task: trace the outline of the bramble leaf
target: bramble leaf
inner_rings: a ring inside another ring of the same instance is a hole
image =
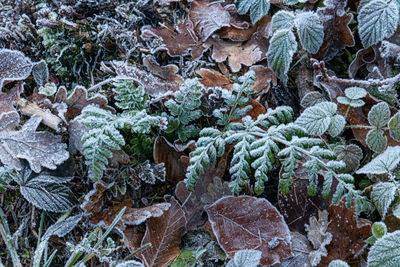
[[[314,54],[317,53],[323,42],[324,38],[324,27],[317,14],[311,11],[308,11],[297,14],[294,23],[297,29],[297,31],[302,47],[310,53]]]
[[[236,0],[237,6],[237,12],[241,15],[243,15],[250,11],[250,17],[252,24],[254,24],[267,14],[269,10],[270,6],[270,1],[268,0]]]
[[[367,134],[366,138],[366,142],[369,148],[375,152],[379,152],[378,153],[382,152],[385,148],[387,144],[387,138],[388,137],[384,136],[384,131],[380,129],[371,129]]]
[[[394,147],[388,147],[385,152],[384,152],[375,158],[370,162],[356,172],[358,174],[383,174],[388,173],[394,169],[400,161],[400,146],[396,146]]]
[[[271,21],[272,27],[272,31],[275,32],[279,30],[287,29],[288,30],[292,30],[292,29],[294,25],[294,21],[295,17],[293,12],[288,11],[284,10],[280,10],[272,16],[272,23]]]
[[[383,219],[384,218],[390,205],[394,199],[396,194],[396,187],[393,183],[389,182],[379,182],[373,186],[373,189],[371,193],[371,198],[381,215]]]
[[[399,230],[389,233],[378,239],[375,243],[371,248],[369,253],[367,262],[369,267],[393,266],[400,266],[400,252],[399,248],[400,238],[400,231]]]

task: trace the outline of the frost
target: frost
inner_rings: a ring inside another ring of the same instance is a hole
[[[301,101],[300,105],[304,108],[307,108],[315,105],[316,104],[327,101],[326,100],[326,98],[320,93],[316,91],[314,91],[307,93],[301,100]]]
[[[366,138],[366,142],[369,148],[375,152],[379,152],[378,153],[382,152],[385,148],[387,144],[387,138],[388,137],[384,136],[384,131],[379,129],[371,129],[367,134]]]
[[[57,91],[57,86],[53,83],[47,83],[43,86],[39,87],[39,94],[42,94],[46,96],[53,96]]]
[[[383,40],[392,36],[396,30],[398,25],[399,17],[399,9],[395,2],[396,1],[378,0],[373,1],[363,1],[360,5],[359,13],[358,17],[359,25],[359,30],[360,38],[364,47],[368,47],[378,43]]]
[[[377,208],[383,219],[385,218],[388,209],[390,205],[394,199],[396,194],[396,187],[393,183],[389,182],[379,182],[373,186],[373,189],[371,193],[371,198]]]
[[[138,261],[133,260],[129,260],[129,261],[120,262],[115,265],[115,267],[144,267],[144,264]]]
[[[82,214],[74,216],[70,217],[62,221],[58,222],[57,222],[49,227],[46,232],[43,236],[42,239],[47,239],[51,237],[49,236],[55,235],[59,237],[62,237],[69,233],[70,231],[74,229],[77,224],[79,223],[82,218]]]
[[[295,17],[293,13],[285,10],[281,10],[279,11],[273,15],[271,25],[272,23],[272,31],[275,32],[279,30],[287,29],[288,30],[292,30],[292,29],[294,25],[294,21]]]
[[[336,115],[332,117],[330,125],[328,129],[329,133],[332,137],[335,137],[339,135],[343,130],[346,123],[346,122],[345,118],[341,115]]]
[[[20,160],[20,159],[24,159],[28,161],[31,169],[35,172],[40,172],[42,167],[45,167],[51,169],[56,169],[57,166],[69,158],[69,154],[66,149],[67,145],[61,142],[61,138],[58,137],[49,132],[42,131],[38,132],[36,130],[41,121],[41,117],[37,116],[32,116],[24,125],[21,130],[15,131],[0,130],[0,142],[3,146],[0,146],[0,159],[2,163],[10,167],[19,170],[23,169]]]
[[[400,266],[400,252],[399,248],[400,238],[400,231],[399,230],[389,233],[378,239],[375,243],[371,248],[369,253],[367,262],[369,267],[393,266]]]
[[[274,33],[274,34],[270,41],[270,45],[267,53],[268,63],[268,67],[272,69],[281,80],[285,83],[287,82],[288,78],[287,74],[295,52],[297,51],[297,44],[296,39],[292,31],[287,29],[285,30],[280,30]]]
[[[364,173],[365,174],[383,174],[388,173],[394,169],[400,161],[400,146],[396,146],[394,147],[388,147],[385,152],[384,152],[375,158],[370,162],[356,172],[358,174]]]
[[[4,81],[23,80],[27,78],[30,74],[33,66],[33,64],[30,59],[26,57],[22,52],[13,50],[5,49],[0,49],[0,92],[2,88]]]
[[[269,10],[270,6],[270,0],[236,0],[237,6],[237,12],[241,15],[243,15],[250,11],[250,17],[252,24],[254,24],[267,14]]]
[[[353,144],[351,144],[346,146],[344,145],[339,145],[334,148],[334,152],[335,152],[337,156],[337,160],[342,160],[346,163],[346,167],[345,172],[348,173],[352,173],[359,168],[360,160],[362,159],[363,155],[362,149],[358,146]]]
[[[39,61],[41,62],[35,64],[32,69],[32,71],[33,77],[37,85],[40,87],[44,86],[48,81],[49,77],[49,73],[47,63],[43,60]]]
[[[397,112],[390,120],[388,124],[389,128],[389,132],[391,137],[395,140],[399,142],[400,142],[400,112]]]
[[[345,261],[339,260],[334,260],[331,262],[330,263],[328,267],[350,267]]]
[[[304,12],[297,14],[294,23],[297,29],[298,34],[302,47],[309,52],[313,54],[317,53],[323,42],[324,38],[324,27],[317,14],[311,11],[307,11],[309,12]]]
[[[372,107],[368,114],[368,120],[370,124],[378,128],[381,128],[385,126],[389,121],[390,117],[390,110],[389,105],[385,102],[380,102]]]
[[[229,261],[226,267],[240,267],[244,266],[249,267],[256,267],[259,265],[261,258],[262,252],[257,250],[245,249],[247,250],[240,250],[236,252],[233,259]]]
[[[345,97],[341,96],[340,96],[337,98],[338,102],[342,104],[349,105],[352,107],[360,107],[364,105],[365,103],[364,101],[359,98],[361,98],[365,97],[367,95],[367,91],[364,89],[360,87],[350,87],[345,90]]]

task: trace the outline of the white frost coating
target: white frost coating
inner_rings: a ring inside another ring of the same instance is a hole
[[[49,227],[44,235],[43,234],[42,240],[48,239],[49,237],[53,235],[57,235],[58,237],[62,237],[69,233],[70,231],[74,229],[77,224],[79,223],[82,218],[82,214],[70,217],[60,222],[57,222]]]
[[[35,63],[35,64],[32,69],[32,71],[33,77],[36,83],[39,87],[44,86],[48,81],[49,77],[49,73],[47,63],[43,60],[39,61],[41,62]]]
[[[383,174],[387,173],[391,171],[397,166],[400,161],[400,146],[396,146],[394,147],[388,147],[385,152],[375,158],[370,162],[356,172],[358,174]]]
[[[132,260],[130,260],[128,261],[116,263],[118,264],[114,266],[116,267],[145,267],[144,264],[138,261]]]
[[[335,260],[331,261],[328,267],[350,267],[347,263],[341,260]]]
[[[399,230],[389,233],[378,239],[375,243],[371,248],[369,253],[367,262],[369,267],[395,266],[400,266],[400,251],[399,247],[400,239],[400,231]]]
[[[360,9],[358,17],[359,25],[359,32],[360,38],[364,47],[368,47],[378,43],[383,40],[392,36],[396,30],[398,25],[399,17],[399,8],[395,1],[377,0],[373,1],[363,1],[360,5]]]
[[[324,27],[317,14],[311,11],[308,11],[297,14],[294,23],[297,29],[298,34],[302,47],[310,53],[314,54],[317,53],[323,42],[324,38]]]
[[[279,11],[273,15],[272,20],[272,31],[274,32],[285,29],[292,30],[292,29],[294,25],[294,21],[295,17],[293,12],[288,11],[284,10],[281,10]]]
[[[256,267],[259,265],[261,258],[262,252],[257,250],[248,249],[244,250],[240,250],[236,252],[233,259],[229,261],[226,267],[240,267],[244,266],[249,267]]]
[[[30,59],[26,57],[22,52],[14,50],[4,49],[0,49],[0,93],[3,86],[4,81],[23,80],[27,78],[30,74],[32,70],[33,65]]]
[[[389,105],[385,102],[380,102],[372,107],[368,114],[368,122],[372,125],[378,127],[376,128],[381,128],[385,126],[389,121],[390,117],[390,109]]]
[[[237,0],[237,12],[242,15],[246,14],[250,9],[250,17],[252,24],[254,24],[268,13],[270,6],[270,0]]]
[[[376,128],[371,130],[367,133],[366,139],[366,143],[369,148],[375,152],[380,153],[386,148],[387,142],[387,138],[388,137],[384,136],[384,131],[380,129]]]
[[[373,202],[382,216],[383,221],[385,217],[388,209],[390,205],[394,199],[396,194],[396,185],[390,182],[380,182],[376,184],[375,184],[371,193],[371,198]]]

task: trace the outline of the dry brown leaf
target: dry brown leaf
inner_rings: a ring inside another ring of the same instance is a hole
[[[181,238],[186,230],[186,220],[184,212],[173,196],[170,200],[171,206],[168,211],[164,213],[161,217],[153,217],[146,222],[146,231],[141,244],[142,246],[147,243],[152,243],[151,247],[144,249],[139,256],[147,267],[161,267],[166,266],[179,256],[180,252],[179,246],[181,241]]]
[[[256,120],[260,114],[262,114],[266,113],[266,111],[263,105],[256,100],[252,99],[247,105],[251,105],[253,108],[243,116],[241,118],[237,119],[232,118],[231,121],[233,121],[237,122],[242,121],[242,118],[246,116],[250,116],[253,120]],[[237,106],[240,108],[243,106]]]
[[[379,71],[384,77],[388,77],[388,69],[386,59],[382,58],[380,48],[377,44],[373,46],[368,48],[364,48],[357,51],[356,56],[350,64],[348,68],[348,73],[350,78],[362,77],[363,78],[373,78],[371,73],[374,68],[378,67]],[[380,78],[382,77],[377,77]]]
[[[273,86],[277,84],[277,78],[274,72],[269,68],[265,67],[261,65],[255,65],[249,69],[254,71],[256,76],[254,85],[252,85],[253,88],[255,93],[258,93],[262,91],[266,92],[270,89],[271,85],[271,81]]]
[[[201,77],[202,78],[198,81],[203,84],[206,87],[217,87],[226,88],[224,89],[232,90],[233,83],[226,77],[217,71],[212,69],[207,69],[203,68],[197,71],[197,72]]]
[[[358,219],[358,217],[354,205],[350,208],[345,208],[345,199],[344,197],[338,205],[332,205],[327,209],[329,214],[329,220],[330,222],[327,231],[332,234],[333,238],[330,244],[326,246],[328,252],[328,256],[322,258],[321,263],[317,266],[328,266],[331,261],[336,259],[340,259],[347,262],[357,263],[360,259],[356,257],[366,248],[367,244],[365,240],[371,236],[371,223],[364,219]]]
[[[281,214],[277,211],[275,207],[265,199],[246,196],[235,197],[231,196],[222,198],[209,207],[207,211],[214,233],[217,238],[220,245],[228,255],[229,257],[233,257],[236,251],[244,249],[254,249],[262,251],[262,255],[261,264],[270,265],[280,262],[287,258],[292,256],[291,250],[290,233],[288,228]]]
[[[156,97],[164,94],[169,91],[173,92],[178,90],[183,81],[182,77],[181,77],[172,71],[178,70],[174,67],[171,67],[171,65],[164,67],[156,67],[151,59],[149,57],[145,62],[151,71],[155,72],[155,75],[143,70],[135,65],[129,65],[124,62],[118,61],[113,61],[112,64],[117,73],[122,76],[126,76],[131,78],[144,88],[145,92],[151,96]],[[161,76],[165,77],[166,79],[162,78]],[[171,71],[167,73],[166,71]]]
[[[200,39],[204,42],[216,31],[223,27],[230,25],[230,16],[229,12],[224,9],[221,4],[217,3],[210,5],[206,2],[197,0],[191,4],[190,15],[190,19],[193,23],[195,32]]]
[[[200,41],[194,33],[193,24],[189,19],[185,21],[176,25],[176,31],[172,26],[164,25],[158,28],[154,28],[149,26],[143,26],[141,29],[141,38],[144,39],[160,38],[163,40],[163,44],[151,52],[155,53],[158,51],[167,51],[168,55],[173,57],[186,55],[190,52],[193,58],[199,58],[205,50]]]
[[[23,89],[22,84],[19,83],[6,93],[0,92],[0,129],[8,128],[9,129],[14,129],[17,125],[19,123],[20,117],[15,107],[16,104]]]
[[[96,182],[93,186],[93,188],[90,192],[85,195],[85,199],[83,203],[81,205],[81,209],[88,215],[96,213],[102,210],[106,197],[105,191],[113,186],[113,184],[107,185],[101,182]]]

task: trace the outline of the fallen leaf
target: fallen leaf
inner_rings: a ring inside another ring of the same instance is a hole
[[[102,182],[97,182],[93,185],[93,189],[90,192],[85,195],[84,201],[81,205],[81,209],[84,210],[86,215],[88,215],[96,213],[102,210],[105,202],[106,200],[106,196],[105,191],[113,186],[113,183],[107,185]]]
[[[217,71],[212,69],[207,69],[203,68],[197,71],[197,72],[201,77],[202,78],[198,81],[203,84],[206,88],[209,87],[220,87],[225,89],[232,90],[233,83],[226,77]]]
[[[221,4],[217,3],[210,5],[206,2],[197,0],[195,0],[191,5],[189,17],[192,22],[194,26],[194,30],[197,35],[204,42],[216,31],[225,26],[230,26],[230,16],[229,12],[224,9]]]
[[[16,50],[4,49],[0,49],[0,93],[5,81],[23,80],[27,78],[31,73],[33,66],[33,64],[29,58],[25,56],[22,52]]]
[[[363,78],[367,77],[368,78],[371,74],[372,70],[376,67],[378,67],[380,74],[387,78],[388,73],[388,69],[386,59],[382,58],[380,48],[377,44],[373,46],[368,48],[363,48],[357,51],[356,56],[350,64],[348,68],[348,73],[350,78],[362,77]],[[383,77],[378,77],[381,78]]]
[[[179,256],[180,252],[179,246],[181,241],[181,238],[186,230],[186,220],[184,212],[173,196],[170,200],[171,207],[160,217],[153,217],[146,222],[146,231],[141,243],[142,246],[147,243],[152,243],[151,247],[144,249],[140,254],[140,258],[144,261],[145,266],[149,267],[153,266],[160,267],[166,266]]]
[[[198,58],[202,55],[205,50],[200,41],[195,34],[193,24],[190,20],[186,20],[181,23],[176,25],[176,31],[172,26],[168,25],[164,25],[160,28],[156,28],[148,26],[143,26],[141,29],[141,38],[143,39],[162,38],[163,44],[152,51],[153,54],[159,51],[167,51],[168,55],[173,57],[186,55],[190,52],[193,58]]]
[[[256,100],[252,99],[247,105],[251,105],[253,108],[249,111],[243,116],[241,118],[237,119],[232,118],[231,121],[233,121],[237,122],[242,121],[242,118],[246,116],[250,116],[253,120],[256,120],[260,114],[262,114],[266,113],[265,107],[259,102]],[[239,106],[240,109],[243,106]]]
[[[254,249],[262,251],[261,264],[270,265],[280,262],[287,258],[292,256],[291,250],[290,233],[288,228],[282,216],[271,203],[264,199],[247,196],[242,196],[236,197],[231,196],[222,198],[209,207],[207,211],[214,233],[217,238],[220,245],[231,259],[236,251],[244,249]]]
[[[19,122],[20,121],[20,117],[15,107],[16,104],[23,89],[22,84],[17,84],[17,85],[13,87],[10,91],[6,92],[7,93],[0,92],[0,129],[3,129],[7,127],[7,128],[11,130],[15,128]]]
[[[310,267],[312,266],[309,261],[309,254],[312,250],[312,248],[307,237],[297,232],[291,232],[291,240],[292,246],[291,246],[293,257],[285,259],[281,264],[274,265],[274,267],[294,267],[298,266],[305,267]]]
[[[172,64],[165,66],[160,66],[153,56],[147,56],[143,58],[143,63],[152,74],[162,79],[177,83],[178,84],[182,84],[184,81],[182,77],[176,74],[177,73],[179,69],[176,65]]]
[[[154,97],[165,94],[165,93],[170,91],[173,92],[177,91],[182,83],[183,83],[183,79],[178,75],[171,73],[168,75],[169,79],[164,79],[160,77],[151,74],[134,65],[130,65],[124,62],[118,61],[113,61],[112,64],[118,74],[122,76],[126,76],[131,78],[141,86],[143,87],[146,93]],[[144,62],[150,66],[149,69],[155,70],[154,65],[148,60]],[[166,68],[170,71],[176,69],[173,67]],[[161,76],[160,71],[156,71],[157,75]]]
[[[329,214],[329,220],[330,222],[327,231],[332,234],[333,238],[330,244],[326,246],[328,253],[328,257],[322,257],[321,263],[317,266],[327,266],[332,260],[339,259],[348,262],[357,263],[360,259],[356,257],[361,254],[363,250],[367,247],[366,239],[371,236],[371,223],[364,219],[358,219],[354,204],[351,208],[345,208],[345,199],[344,197],[338,205],[332,205],[327,209]]]
[[[258,93],[262,91],[267,92],[271,88],[271,82],[273,86],[277,84],[277,78],[274,72],[269,68],[265,67],[261,65],[255,65],[249,68],[254,71],[256,76],[254,85],[250,86],[253,88],[255,93]]]

